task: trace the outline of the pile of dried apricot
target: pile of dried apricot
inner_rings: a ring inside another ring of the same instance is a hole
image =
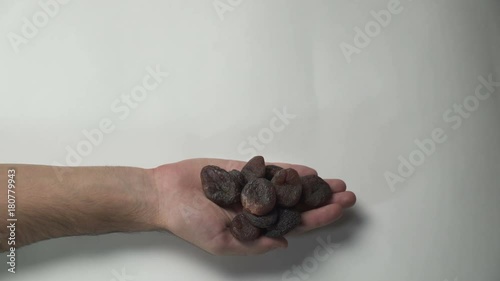
[[[249,241],[257,239],[262,235],[275,238],[283,236],[301,223],[301,212],[322,206],[331,200],[332,194],[329,184],[317,175],[300,176],[296,170],[290,168],[284,169],[275,165],[266,165],[263,156],[255,156],[239,171],[235,170],[227,171],[219,167],[210,165],[204,167],[201,171],[201,180],[204,193],[209,200],[222,207],[229,207],[239,203],[242,207],[242,211],[232,219],[230,230],[234,237],[241,241]]]

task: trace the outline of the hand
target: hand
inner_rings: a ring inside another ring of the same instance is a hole
[[[228,171],[234,169],[241,170],[246,162],[217,159],[200,159],[187,160],[161,166],[153,170],[154,184],[159,196],[159,224],[165,229],[170,231],[181,238],[215,255],[248,255],[261,254],[277,248],[286,248],[289,242],[284,238],[269,238],[264,236],[254,241],[248,242],[241,242],[233,237],[228,228],[232,219],[236,215],[238,210],[223,209],[206,198],[202,189],[200,177],[200,170],[207,165],[216,165]],[[323,207],[302,213],[302,223],[294,230],[293,234],[301,233],[330,224],[342,216],[343,208],[351,207],[357,201],[353,192],[346,191],[346,185],[342,180],[334,179],[325,179],[329,184],[334,194],[330,202]],[[305,166],[280,163],[272,163],[285,168],[293,168],[302,176],[318,173],[314,170]]]

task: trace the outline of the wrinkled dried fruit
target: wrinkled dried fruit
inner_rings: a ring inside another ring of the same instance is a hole
[[[284,207],[292,207],[296,205],[300,200],[302,194],[302,190],[301,179],[297,171],[293,169],[289,168],[287,169],[283,169],[277,172],[271,181],[275,187],[277,200],[277,204]]]
[[[258,216],[264,215],[268,213],[274,208],[276,201],[276,194],[275,189],[272,183],[265,179],[261,178],[257,178],[247,183],[243,189],[241,193],[241,201],[244,209],[253,214]]]
[[[301,223],[301,216],[299,212],[289,209],[278,209],[278,221],[275,225],[268,228],[265,236],[273,238],[281,237],[288,233]]]
[[[274,210],[267,214],[268,215],[261,216],[257,216],[250,213],[244,210],[243,213],[245,216],[250,222],[250,223],[256,227],[261,228],[265,228],[269,227],[273,225],[277,222],[278,216],[278,212],[275,208]]]
[[[241,197],[241,189],[237,185],[229,173],[223,169],[216,166],[209,165],[204,167],[201,171],[200,175],[203,189],[205,195],[208,199],[221,206],[227,206],[239,202]]]
[[[261,156],[255,156],[247,162],[245,166],[243,167],[241,171],[245,177],[247,181],[248,182],[256,178],[263,178],[265,175],[265,162],[263,157]]]
[[[233,180],[236,184],[241,193],[241,191],[246,184],[247,182],[244,176],[240,171],[236,170],[231,170],[229,173]]]
[[[330,201],[333,193],[328,183],[318,176],[313,175],[300,177],[296,170],[289,168],[285,169],[275,165],[266,165],[263,156],[255,156],[240,171],[236,170],[227,171],[217,166],[205,166],[201,172],[201,179],[203,190],[207,198],[222,207],[235,207],[239,210],[243,207],[230,223],[229,230],[235,238],[241,241],[249,241],[257,239],[262,235],[273,238],[282,237],[301,223],[301,212],[320,207]]]
[[[266,165],[265,168],[265,178],[269,180],[273,180],[272,179],[277,172],[283,169],[284,168],[274,165]]]
[[[318,207],[326,203],[331,199],[332,195],[332,191],[328,183],[318,176],[314,175],[310,175],[301,177],[302,187],[302,200],[306,206],[314,208]]]
[[[257,239],[261,233],[260,229],[252,225],[248,219],[244,215],[240,213],[234,217],[231,223],[230,227],[230,231],[235,238],[241,241],[249,241]]]

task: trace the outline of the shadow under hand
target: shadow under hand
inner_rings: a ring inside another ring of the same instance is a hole
[[[152,232],[146,233],[134,233],[128,234],[118,233],[105,235],[84,237],[69,237],[39,242],[18,250],[16,267],[20,270],[32,270],[37,267],[51,265],[65,260],[83,258],[87,259],[98,258],[115,255],[120,252],[135,253],[143,253],[149,250],[154,251],[161,249],[179,258],[207,265],[223,274],[233,278],[273,273],[279,273],[288,270],[294,265],[300,265],[306,257],[314,257],[314,252],[317,247],[325,247],[325,245],[339,245],[343,248],[347,247],[353,239],[355,232],[359,231],[363,224],[364,218],[358,207],[354,208],[345,211],[344,215],[340,220],[329,226],[298,236],[291,237],[288,249],[277,250],[261,256],[213,256],[169,233]],[[324,248],[321,253],[326,253]]]
[[[342,248],[346,248],[352,242],[356,232],[358,232],[362,226],[365,219],[359,208],[354,208],[346,210],[343,217],[333,224],[299,236],[290,237],[288,249],[282,249],[270,252],[262,256],[226,257],[228,256],[217,257],[213,257],[200,262],[208,263],[215,268],[224,272],[234,278],[271,273],[278,273],[290,270],[293,265],[301,265],[306,257],[314,257],[316,248],[320,247],[322,255],[325,256],[325,252],[330,258],[334,254],[335,248],[340,245]],[[324,249],[328,247],[331,249]]]

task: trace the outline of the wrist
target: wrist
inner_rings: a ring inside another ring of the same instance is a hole
[[[112,174],[115,179],[112,179],[110,184],[116,188],[116,192],[110,192],[106,201],[109,203],[104,207],[103,212],[109,215],[116,224],[114,229],[109,229],[114,232],[125,232],[162,230],[162,227],[159,218],[159,198],[157,189],[154,183],[154,172],[150,169],[123,167],[115,167]]]
[[[146,230],[165,230],[165,226],[163,224],[161,220],[160,211],[160,193],[158,187],[156,183],[155,172],[155,168],[149,169],[141,169],[142,176],[143,188],[144,192],[142,196],[142,205],[148,206],[148,210],[146,214],[138,218],[138,221],[145,226]]]
[[[182,196],[172,187],[177,185],[179,171],[177,163],[172,163],[159,166],[146,171],[150,180],[148,180],[152,185],[152,189],[157,196],[156,197],[157,214],[154,225],[161,230],[172,232],[175,229],[177,216],[179,211],[177,206]]]

